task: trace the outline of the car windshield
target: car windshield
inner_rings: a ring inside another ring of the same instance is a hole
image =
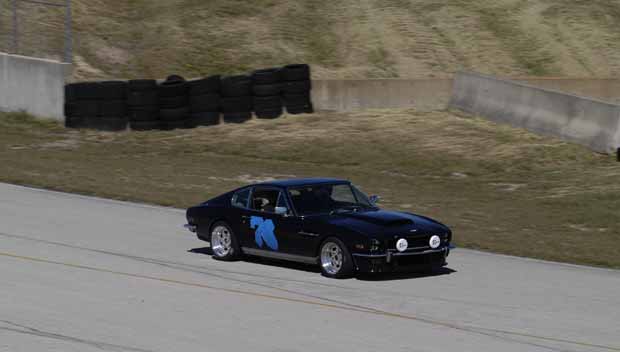
[[[319,184],[288,188],[294,207],[299,215],[305,215],[331,213],[351,211],[368,208],[374,208],[366,195],[350,184]]]

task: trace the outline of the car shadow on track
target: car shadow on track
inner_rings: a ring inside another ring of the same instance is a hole
[[[447,275],[457,272],[455,270],[445,267],[430,271],[416,272],[408,272],[404,271],[400,272],[378,273],[366,274],[357,274],[355,278],[362,281],[387,281],[412,279]],[[316,273],[321,273],[319,266],[274,259],[245,255],[243,261],[255,264],[267,266],[272,266],[301,271]],[[210,247],[201,247],[188,250],[188,252],[211,256],[213,253]]]

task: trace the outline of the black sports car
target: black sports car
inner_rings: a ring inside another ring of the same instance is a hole
[[[266,182],[243,187],[217,197],[187,210],[187,229],[196,233],[199,239],[210,242],[214,258],[221,260],[234,260],[243,255],[253,255],[320,265],[323,275],[335,278],[345,278],[357,272],[383,272],[399,268],[414,269],[432,269],[446,265],[446,259],[451,248],[452,233],[448,227],[432,219],[411,213],[381,210],[375,204],[379,197],[368,197],[347,180],[321,178],[317,179],[296,179]]]

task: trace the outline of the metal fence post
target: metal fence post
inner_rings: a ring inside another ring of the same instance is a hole
[[[18,44],[19,44],[18,37],[18,21],[17,4],[17,0],[12,0],[12,15],[13,19],[12,38],[12,48],[13,54],[18,54],[19,47]]]
[[[65,0],[66,11],[65,14],[65,45],[64,62],[71,63],[73,62],[73,57],[72,52],[73,48],[72,27],[72,15],[71,0]]]

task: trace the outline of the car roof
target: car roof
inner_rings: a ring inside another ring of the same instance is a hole
[[[290,179],[276,180],[268,181],[256,184],[257,185],[275,186],[282,187],[288,187],[301,186],[321,184],[329,183],[334,184],[347,184],[351,182],[343,179],[329,178],[296,178],[294,179]]]

